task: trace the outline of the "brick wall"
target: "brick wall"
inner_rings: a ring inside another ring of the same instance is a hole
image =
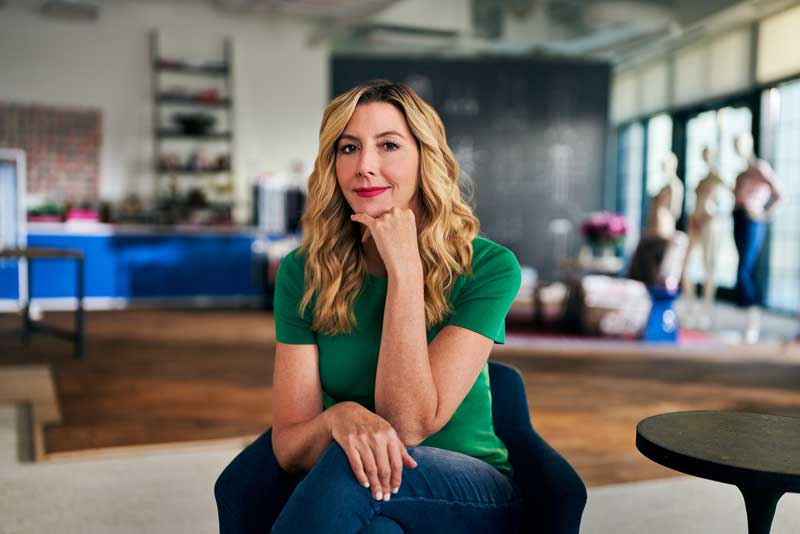
[[[97,200],[99,188],[99,161],[101,137],[101,112],[93,109],[74,109],[33,104],[19,104],[0,102],[0,147],[19,148],[26,152],[28,169],[27,188],[29,193],[45,193],[54,200],[63,199],[75,203]]]

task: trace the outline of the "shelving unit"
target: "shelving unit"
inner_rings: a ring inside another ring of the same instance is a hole
[[[152,72],[153,136],[154,149],[153,166],[159,223],[196,223],[223,224],[231,222],[234,198],[233,168],[234,136],[232,45],[230,38],[222,39],[222,60],[192,61],[162,55],[158,29],[150,32],[150,57]],[[214,117],[210,127],[199,124],[181,124],[172,117],[181,114],[202,123],[204,117]],[[193,87],[165,87],[164,79],[192,81]],[[198,83],[205,84],[204,88],[198,87]],[[214,149],[213,157],[207,152]]]

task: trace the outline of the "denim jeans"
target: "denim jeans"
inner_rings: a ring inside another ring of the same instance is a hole
[[[738,208],[733,211],[735,245],[739,255],[739,260],[737,272],[736,295],[738,305],[744,307],[762,304],[762,294],[759,282],[756,277],[756,271],[757,261],[765,238],[767,226],[765,222],[751,220],[744,209]]]
[[[277,465],[271,445],[271,432],[267,432],[247,448],[224,470],[215,487],[221,534],[271,531],[277,533],[344,533],[353,534],[462,532],[515,532],[520,524],[523,508],[520,492],[513,480],[485,462],[462,454],[431,447],[410,448],[409,452],[419,465],[414,469],[404,468],[400,490],[387,502],[374,500],[369,489],[362,487],[355,479],[345,453],[337,443],[333,442],[309,473],[292,477]]]

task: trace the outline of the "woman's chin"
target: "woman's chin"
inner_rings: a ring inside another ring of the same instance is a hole
[[[392,208],[392,204],[385,202],[359,202],[354,208],[355,213],[364,213],[373,218],[377,218],[384,214]]]

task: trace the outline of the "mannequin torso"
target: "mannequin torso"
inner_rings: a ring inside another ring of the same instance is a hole
[[[735,207],[744,209],[750,219],[757,221],[767,220],[771,206],[780,196],[774,181],[772,170],[766,161],[753,158],[748,164],[747,168],[737,176],[734,192],[735,198]]]
[[[645,230],[645,235],[652,237],[661,237],[665,239],[671,238],[675,231],[676,223],[682,209],[683,202],[684,188],[679,178],[673,174],[668,177],[666,183],[659,192],[652,199],[647,224]]]
[[[689,231],[701,233],[717,214],[719,210],[719,195],[722,189],[726,187],[725,184],[713,168],[698,184],[695,190],[696,199],[694,211],[689,218]]]

